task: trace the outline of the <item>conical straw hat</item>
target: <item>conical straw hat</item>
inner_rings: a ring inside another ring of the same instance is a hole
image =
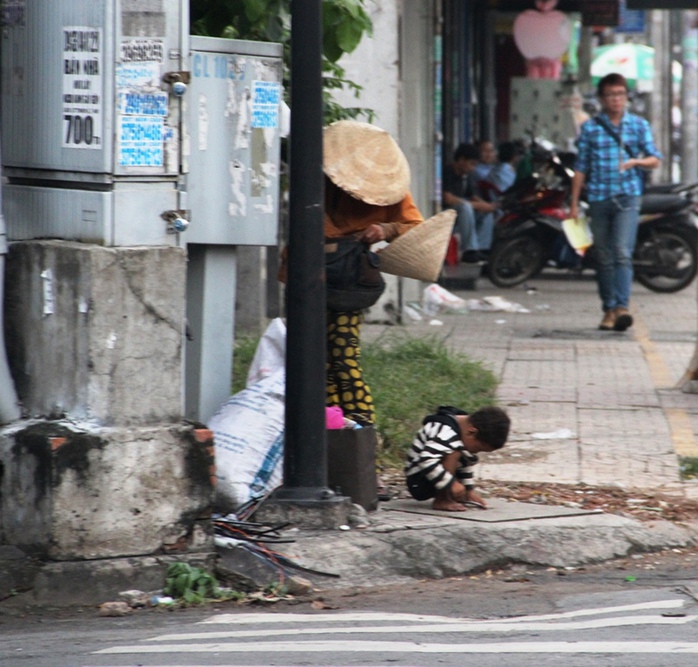
[[[397,143],[387,131],[367,123],[346,120],[333,123],[324,129],[323,139],[324,149],[323,169],[328,178],[337,186],[359,200],[369,204],[383,206],[395,204],[402,200],[408,193],[410,181],[410,172],[407,160]]]
[[[436,281],[441,271],[452,233],[453,226],[457,211],[449,209],[435,215],[414,227],[394,240],[380,251],[380,270],[383,272],[430,282]]]

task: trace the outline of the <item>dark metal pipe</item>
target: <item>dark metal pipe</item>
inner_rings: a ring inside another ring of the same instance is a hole
[[[322,17],[321,0],[304,0],[291,2],[291,110],[290,157],[290,213],[288,255],[288,277],[286,291],[287,325],[284,485],[277,497],[302,500],[324,498],[332,495],[327,489],[327,461],[325,427],[325,387],[326,331],[324,265],[324,178],[322,168],[322,137],[323,115],[322,84]]]

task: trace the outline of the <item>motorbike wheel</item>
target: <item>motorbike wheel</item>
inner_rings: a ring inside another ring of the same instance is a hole
[[[639,239],[634,253],[635,276],[639,283],[651,290],[660,293],[671,293],[679,291],[688,286],[694,279],[698,270],[698,261],[696,243],[686,235],[667,229],[660,229],[645,238]]]
[[[543,269],[545,261],[545,251],[541,242],[537,237],[523,235],[505,240],[494,245],[488,263],[488,277],[495,286],[506,288],[513,287],[522,283],[538,274]]]

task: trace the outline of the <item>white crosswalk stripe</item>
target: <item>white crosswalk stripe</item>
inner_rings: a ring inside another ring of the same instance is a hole
[[[350,653],[413,654],[417,653],[470,654],[485,653],[554,654],[591,653],[624,654],[657,653],[689,654],[698,653],[698,642],[644,641],[610,641],[606,640],[584,641],[590,637],[581,636],[582,641],[559,641],[560,633],[593,631],[616,627],[685,625],[697,622],[698,615],[683,614],[683,599],[668,599],[643,603],[583,609],[552,614],[488,620],[402,613],[348,612],[297,614],[218,614],[198,623],[195,631],[157,635],[134,645],[111,646],[95,653],[100,655],[231,654],[283,653],[287,654]],[[493,635],[502,637],[508,633],[517,636],[515,641],[495,641]],[[520,635],[527,632],[536,634],[536,641],[520,641]],[[427,637],[449,635],[449,642],[430,642]],[[482,635],[483,641],[457,641],[475,634]],[[410,634],[410,641],[400,641],[399,635]],[[549,636],[551,641],[540,641],[541,634]]]

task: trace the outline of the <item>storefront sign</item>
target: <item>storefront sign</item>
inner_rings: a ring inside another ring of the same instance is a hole
[[[619,0],[585,0],[582,6],[582,22],[584,26],[617,26],[619,21]]]
[[[621,0],[620,5],[619,24],[617,28],[617,32],[634,33],[644,33],[646,28],[645,13],[644,11],[634,10],[627,9],[627,4],[628,0]]]
[[[627,0],[627,9],[659,9],[663,10],[678,9],[696,9],[696,0]]]

